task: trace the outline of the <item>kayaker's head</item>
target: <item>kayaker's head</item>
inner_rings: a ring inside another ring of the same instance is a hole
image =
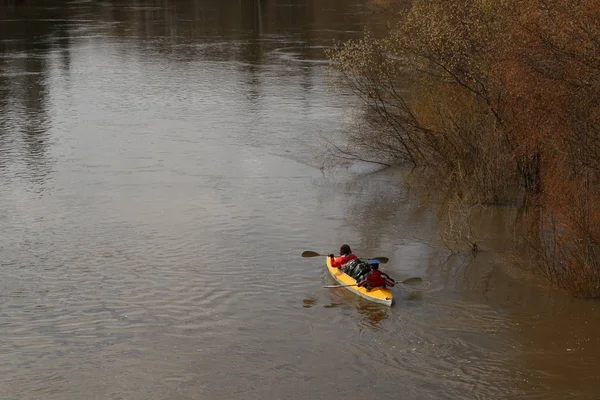
[[[345,255],[349,255],[352,253],[351,249],[348,244],[343,244],[340,248],[340,255],[345,256]]]
[[[369,260],[368,263],[370,266],[372,270],[378,270],[379,266],[379,261],[377,260]]]

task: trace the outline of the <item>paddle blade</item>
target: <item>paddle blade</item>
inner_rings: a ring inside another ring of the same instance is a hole
[[[302,257],[315,257],[320,256],[322,255],[313,251],[305,251],[302,253]]]
[[[419,277],[412,277],[414,278],[409,278],[405,280],[396,282],[396,283],[407,284],[415,284],[423,282],[421,281],[423,280]]]

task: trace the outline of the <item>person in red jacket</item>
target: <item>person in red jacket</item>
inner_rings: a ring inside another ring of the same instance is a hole
[[[357,258],[352,252],[348,244],[343,244],[340,249],[340,256],[335,258],[334,254],[328,254],[331,259],[331,266],[334,268],[340,268],[349,261]]]
[[[379,287],[395,286],[395,281],[388,275],[380,271],[379,270],[379,261],[375,260],[369,260],[368,263],[371,267],[371,272],[360,282],[358,284],[359,288],[365,286],[368,291],[374,288]]]

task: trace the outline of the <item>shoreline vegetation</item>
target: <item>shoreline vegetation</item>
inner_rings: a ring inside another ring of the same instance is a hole
[[[388,34],[377,36],[367,31],[360,39],[336,44],[328,53],[333,66],[344,75],[346,85],[362,100],[365,107],[360,124],[348,132],[349,147],[333,149],[345,157],[377,161],[383,165],[409,165],[444,195],[449,220],[458,222],[452,228],[475,253],[478,249],[478,241],[469,235],[469,219],[473,210],[488,204],[514,201],[515,193],[523,205],[516,223],[524,227],[514,245],[525,244],[524,257],[535,259],[535,270],[553,284],[578,297],[600,298],[600,1],[560,0],[533,0],[522,2],[507,0],[372,0],[373,8],[383,10],[390,19]]]

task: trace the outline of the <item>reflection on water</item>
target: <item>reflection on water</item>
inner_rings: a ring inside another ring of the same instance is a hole
[[[0,31],[4,40],[0,40],[0,107],[0,152],[3,156],[2,166],[20,170],[19,176],[26,176],[35,186],[34,190],[40,190],[51,169],[47,153],[50,124],[47,108],[49,90],[48,85],[48,54],[54,49],[48,41],[38,39],[53,35],[53,30],[36,25],[30,29],[26,29],[23,23],[14,22],[22,27],[19,33],[19,39],[11,40],[13,33],[8,27],[9,22],[3,22]],[[8,178],[5,173],[2,178]]]
[[[484,251],[474,259],[469,252],[450,255],[438,239],[439,218],[421,194],[400,185],[406,171],[357,165],[322,172],[318,154],[321,134],[337,134],[358,105],[355,99],[332,85],[337,77],[327,70],[323,51],[335,41],[358,37],[366,25],[378,31],[385,25],[364,0],[224,0],[74,2],[46,1],[4,2],[0,7],[0,217],[3,234],[0,238],[0,397],[10,399],[151,398],[170,399],[295,398],[399,396],[406,398],[595,398],[599,387],[594,364],[600,353],[598,304],[573,299],[539,286],[503,260],[516,211],[506,207],[481,214],[479,230]],[[418,288],[396,285],[392,308],[369,303],[344,289],[323,289],[331,281],[321,260],[298,257],[307,248],[327,255],[343,243],[350,243],[357,255],[390,257],[384,270],[398,280],[420,275],[426,283]]]
[[[312,298],[303,299],[303,307],[306,308],[310,308],[314,306],[316,301],[316,298],[312,297]]]
[[[369,303],[365,301],[361,301],[359,305],[356,308],[358,312],[361,316],[360,323],[367,326],[371,328],[376,328],[381,322],[390,317],[391,312],[388,307],[382,307],[379,305]]]

